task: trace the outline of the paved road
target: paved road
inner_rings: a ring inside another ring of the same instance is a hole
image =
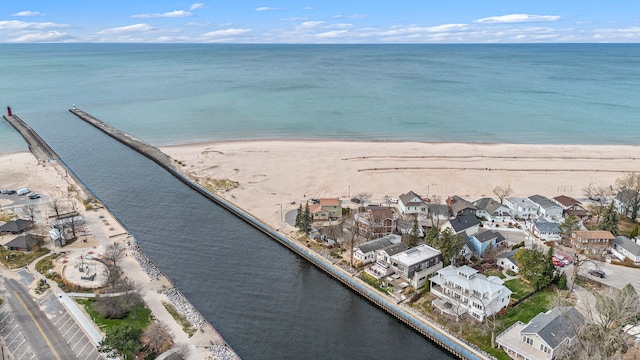
[[[68,359],[76,359],[76,356],[58,330],[23,286],[18,281],[11,279],[5,279],[6,292],[7,300],[11,308],[11,315],[34,356],[34,359],[55,359],[59,360]]]

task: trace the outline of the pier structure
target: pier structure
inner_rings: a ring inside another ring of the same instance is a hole
[[[179,171],[172,161],[170,157],[157,148],[121,131],[77,108],[68,110],[78,117],[158,164],[183,183],[218,205],[224,208],[305,259],[330,275],[355,292],[387,312],[433,342],[460,359],[493,359],[493,357],[475,346],[449,332],[434,322],[422,316],[406,306],[400,305],[395,301],[383,295],[346,271],[325,258],[289,238],[229,201],[217,195],[195,182]]]

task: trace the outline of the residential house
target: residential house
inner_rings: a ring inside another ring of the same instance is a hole
[[[4,245],[9,250],[26,251],[30,251],[35,250],[38,246],[44,242],[44,237],[39,235],[22,233],[11,240]]]
[[[551,222],[543,218],[540,218],[530,223],[530,231],[537,237],[543,240],[548,241],[557,241],[561,239],[561,234],[559,224],[554,222]]]
[[[321,205],[317,204],[311,204],[309,205],[309,209],[312,219],[312,221],[325,221],[329,220],[329,211],[323,209]]]
[[[515,260],[515,252],[516,251],[512,250],[510,251],[502,254],[498,257],[496,262],[498,266],[502,267],[503,269],[513,271],[514,273],[518,273],[519,272],[519,268]]]
[[[371,263],[376,262],[376,251],[391,245],[392,244],[396,244],[401,242],[401,236],[391,234],[381,238],[369,241],[356,247],[355,248],[353,256],[354,260],[354,265],[358,266],[365,265]]]
[[[378,279],[391,275],[394,271],[391,266],[392,261],[391,257],[396,254],[406,250],[410,247],[405,242],[399,242],[387,246],[376,251],[375,257],[376,261],[372,264],[366,267],[365,272]]]
[[[611,232],[602,230],[596,230],[594,231],[574,231],[571,235],[572,246],[578,249],[588,251],[595,253],[600,253],[610,249],[613,243],[615,236]]]
[[[368,206],[366,212],[355,214],[354,219],[358,226],[361,235],[369,239],[374,239],[383,237],[391,234],[396,228],[398,218],[390,207]]]
[[[457,234],[464,232],[469,236],[471,236],[477,233],[479,228],[480,223],[477,217],[473,214],[467,214],[469,215],[458,216],[453,219],[451,219],[443,225],[442,230],[449,229],[454,233]]]
[[[459,267],[450,265],[438,271],[430,279],[430,291],[442,301],[434,301],[433,305],[443,312],[448,313],[457,317],[465,311],[478,321],[483,321],[486,317],[497,313],[509,305],[512,292],[504,285],[504,281],[495,275],[487,277],[476,270],[466,265]]]
[[[562,218],[563,212],[563,208],[555,202],[548,198],[540,195],[533,195],[528,198],[538,205],[537,210],[537,215],[541,218],[546,219],[550,221],[557,221]]]
[[[391,256],[392,269],[404,279],[408,281],[415,289],[421,288],[426,284],[427,276],[443,268],[443,257],[440,251],[425,244],[421,244],[413,248],[408,249]]]
[[[342,217],[342,211],[341,200],[338,198],[319,198],[318,204],[321,206],[322,210],[327,211],[330,219],[337,219]]]
[[[483,258],[486,250],[490,247],[497,249],[502,248],[506,244],[504,236],[498,232],[491,231],[491,230],[482,229],[475,234],[469,237],[469,240],[473,253]]]
[[[417,216],[422,215],[426,216],[428,214],[428,210],[426,202],[419,195],[412,191],[409,191],[408,193],[400,195],[398,203],[398,209],[402,214],[407,215],[413,215]]]
[[[614,200],[614,206],[617,212],[622,215],[626,216],[630,216],[633,209],[634,202],[640,203],[640,197],[639,193],[633,190],[629,189],[623,189],[618,192]],[[640,208],[638,211],[638,215],[640,215]]]
[[[22,219],[18,219],[7,222],[0,227],[0,234],[19,234],[30,228],[34,225],[33,221]]]
[[[510,220],[511,215],[510,210],[507,206],[500,203],[491,198],[482,198],[471,203],[476,207],[476,216],[479,218],[483,218],[489,221],[496,222],[505,222]]]
[[[625,236],[616,236],[614,240],[613,245],[611,251],[614,256],[623,261],[627,258],[635,263],[640,263],[640,245]]]
[[[583,220],[589,217],[589,212],[583,207],[581,202],[573,198],[564,195],[560,195],[551,199],[560,206],[562,207],[563,211],[563,216],[573,215],[579,219]]]
[[[562,349],[569,345],[576,337],[575,328],[584,322],[584,317],[573,307],[557,307],[544,313],[539,314],[526,324],[519,321],[497,336],[496,341],[499,346],[513,359],[548,360],[556,358]]]
[[[449,208],[449,215],[453,217],[467,215],[471,214],[475,214],[477,210],[475,206],[470,202],[465,199],[460,197],[456,195],[447,199],[447,205]]]
[[[504,199],[504,203],[511,211],[511,216],[516,219],[522,220],[526,220],[533,219],[537,217],[537,213],[538,205],[532,201],[528,198],[518,197],[508,197]]]

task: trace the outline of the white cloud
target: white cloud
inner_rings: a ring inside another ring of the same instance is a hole
[[[59,24],[51,22],[26,22],[15,20],[10,20],[8,21],[0,21],[0,31],[5,31],[28,30],[35,29],[39,30],[61,28],[66,28],[71,26],[67,24]]]
[[[228,28],[230,29],[218,30],[214,31],[203,34],[202,36],[206,38],[211,38],[224,37],[240,35],[251,32],[253,30],[251,29],[250,29]]]
[[[475,23],[513,23],[536,22],[550,22],[557,21],[561,19],[561,17],[557,15],[541,15],[519,14],[508,14],[510,15],[494,16],[474,20]]]
[[[138,33],[151,31],[156,29],[147,24],[142,23],[140,24],[135,24],[126,26],[107,29],[102,30],[96,33],[98,34],[103,35],[123,34],[134,33]]]
[[[312,28],[316,27],[325,23],[324,21],[308,21],[300,24],[299,27],[304,28]]]
[[[56,31],[49,31],[44,33],[34,33],[26,34],[14,39],[9,39],[10,42],[59,42],[65,40],[72,39],[67,33]]]
[[[184,24],[187,26],[199,27],[203,27],[211,25],[211,23],[209,22],[202,23],[198,22],[188,22]]]
[[[594,38],[600,41],[607,39],[610,40],[622,39],[626,41],[632,40],[636,42],[640,41],[640,26],[632,26],[634,27],[620,28],[603,28],[595,29],[593,37]]]
[[[308,7],[304,7],[304,10],[314,10],[314,8],[310,6],[306,6]]]
[[[146,14],[141,14],[133,15],[130,17],[135,18],[149,18],[170,17],[188,17],[193,15],[191,12],[182,10],[178,10],[169,12],[162,13]]]
[[[333,18],[340,18],[357,19],[361,19],[369,17],[366,15],[356,14],[352,14],[354,15],[334,15]]]
[[[21,11],[10,16],[19,17],[23,17],[40,16],[45,15],[45,14],[35,11]]]
[[[345,34],[349,31],[346,30],[334,30],[326,32],[317,34],[316,37],[321,38],[335,38]]]
[[[190,10],[193,11],[193,10],[205,8],[205,3],[195,3],[190,6]]]
[[[292,17],[288,18],[283,18],[280,20],[285,21],[299,21],[306,20],[309,18],[307,17]]]
[[[259,7],[254,10],[260,12],[265,11],[273,11],[284,10],[280,8],[275,8],[263,6],[264,7]]]
[[[424,33],[432,33],[451,32],[462,31],[468,29],[468,24],[443,24],[435,26],[427,27],[422,27],[413,25],[408,27],[397,27],[383,32],[379,35],[386,36],[393,36],[409,34]]]

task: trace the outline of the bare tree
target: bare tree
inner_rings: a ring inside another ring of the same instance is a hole
[[[125,257],[125,253],[126,249],[119,243],[115,242],[107,246],[105,250],[103,255],[104,259],[108,261],[110,267],[117,267],[119,262]]]
[[[62,200],[56,197],[53,197],[50,202],[49,207],[55,214],[57,219],[60,215],[60,213],[64,211],[61,201]]]
[[[372,193],[366,192],[360,192],[353,197],[357,199],[358,199],[361,204],[363,204],[371,199],[372,195]]]
[[[144,285],[129,278],[124,278],[122,282],[122,289],[126,292],[122,295],[122,299],[125,304],[128,311],[133,311],[132,317],[136,319],[137,313],[137,309],[140,304],[143,303],[142,294],[144,290]]]
[[[104,268],[103,273],[106,279],[107,285],[108,283],[112,291],[114,291],[118,288],[120,283],[122,279],[122,274],[120,268],[116,266],[108,266]]]
[[[188,358],[190,352],[189,348],[189,344],[185,343],[179,343],[175,345],[175,351],[172,358],[174,360],[184,360]]]
[[[626,215],[630,217],[632,221],[636,220],[638,212],[640,209],[640,173],[632,172],[624,175],[620,178],[616,180],[617,187],[619,192],[624,191],[624,195],[626,195],[626,200],[624,198]]]
[[[354,217],[350,219],[350,232],[351,234],[349,242],[350,250],[350,266],[354,267],[353,258],[354,251],[356,240],[360,233],[360,228],[356,219]]]
[[[35,214],[37,210],[37,208],[35,204],[27,204],[22,207],[22,211],[25,215],[29,217],[31,221],[34,221]]]
[[[612,194],[612,190],[611,186],[602,186],[590,184],[587,188],[583,189],[584,194],[591,202],[591,209],[592,214],[596,216],[597,222],[599,222],[605,207],[610,201]]]
[[[500,199],[500,204],[503,204],[503,199],[511,195],[513,192],[512,188],[508,185],[504,186],[505,185],[500,185],[498,186],[497,186],[493,189],[493,193]]]
[[[584,263],[590,261],[583,252],[576,249],[576,250],[568,253],[571,259],[573,267],[572,275],[568,287],[569,292],[572,292],[576,280],[578,275],[579,270]]]
[[[155,321],[147,327],[142,335],[141,339],[143,346],[152,351],[157,355],[161,354],[166,351],[170,349],[173,345],[173,340],[168,327],[166,324],[160,321]]]

